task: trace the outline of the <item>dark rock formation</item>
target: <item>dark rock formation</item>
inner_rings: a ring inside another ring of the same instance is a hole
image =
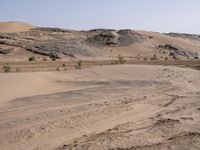
[[[133,43],[142,42],[145,40],[145,37],[142,35],[134,31],[130,30],[120,30],[119,32],[118,30],[119,38],[120,46],[127,46],[133,44]]]
[[[97,47],[102,46],[116,46],[118,43],[118,39],[117,34],[114,33],[116,32],[110,31],[103,31],[103,32],[92,37],[87,39],[86,41],[87,43]]]
[[[145,37],[142,35],[131,30],[121,30],[117,31],[113,30],[97,30],[102,32],[87,39],[86,42],[91,45],[94,46],[98,47],[101,46],[127,46],[137,42],[141,42],[145,40]]]
[[[76,31],[72,34],[71,32],[66,30],[64,31],[58,29],[46,28],[37,28],[37,29],[25,32],[19,33],[14,33],[0,34],[0,44],[19,47],[23,48],[27,50],[38,54],[52,56],[56,58],[71,57],[84,56],[89,57],[93,57],[97,54],[95,52],[91,51],[91,49],[88,45],[83,42],[85,38],[80,38],[82,33],[77,33],[81,35],[76,35]]]
[[[72,32],[72,30],[63,29],[57,28],[41,27],[36,27],[38,28],[34,28],[34,30],[42,31],[55,32]]]
[[[100,29],[88,31],[78,31],[68,30],[56,28],[36,28],[26,32],[14,33],[0,33],[0,44],[8,45],[9,46],[20,47],[32,52],[43,55],[47,55],[51,57],[57,58],[72,57],[91,57],[100,56],[105,53],[100,49],[105,46],[127,46],[135,42],[139,42],[144,40],[143,36],[133,31],[129,30],[120,30],[120,31]]]
[[[197,52],[189,51],[191,50],[186,50],[177,46],[169,44],[164,44],[166,45],[159,45],[158,48],[160,48],[165,49],[170,51],[170,55],[174,57],[175,59],[180,57],[184,57],[188,58],[197,59],[199,58],[199,56]]]

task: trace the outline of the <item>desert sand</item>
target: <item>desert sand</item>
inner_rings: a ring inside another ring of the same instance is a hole
[[[171,33],[167,34],[154,32],[127,30],[118,30],[98,29],[86,31],[81,31],[53,28],[43,28],[20,22],[0,22],[0,150],[159,150],[200,150],[200,88],[199,71],[200,35]]]
[[[34,28],[34,26],[30,24],[22,22],[14,21],[10,21],[8,22],[0,22],[0,33],[9,33],[18,32],[22,32],[27,31],[33,28]]]
[[[115,65],[111,66],[103,66],[88,68],[80,70],[70,70],[62,72],[15,73],[0,73],[0,150],[67,150],[71,149],[78,150],[100,150],[104,149],[123,150],[155,150],[159,149],[168,150],[200,150],[200,103],[199,99],[200,95],[199,90],[200,90],[199,71],[190,69],[176,67],[147,65]]]

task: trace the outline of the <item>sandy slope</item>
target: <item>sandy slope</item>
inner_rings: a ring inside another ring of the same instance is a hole
[[[108,50],[112,49],[112,52],[109,52],[111,56],[118,56],[119,54],[125,57],[135,58],[141,60],[152,58],[156,53],[157,59],[162,60],[166,59],[164,58],[173,59],[165,54],[159,49],[157,47],[160,45],[170,44],[178,46],[190,51],[200,53],[200,45],[199,41],[195,40],[180,38],[171,37],[161,33],[155,32],[139,31],[135,31],[147,37],[151,36],[152,37],[154,38],[150,39],[149,39],[141,43],[135,43],[131,45],[125,47],[121,47],[111,48]]]
[[[5,33],[18,32],[27,31],[31,29],[32,28],[34,28],[34,26],[30,24],[21,22],[10,21],[12,22],[0,22],[0,33]]]
[[[163,149],[184,150],[188,149],[192,150],[196,150],[200,149],[200,110],[199,91],[200,87],[199,72],[194,70],[174,67],[151,66],[139,65],[117,65],[97,67],[76,71],[72,71],[52,73],[31,73],[9,74],[0,74],[0,89],[5,93],[0,95],[1,102],[0,109],[0,150],[28,150],[75,149],[79,150],[112,149],[128,149],[149,150]],[[19,91],[20,87],[24,91]]]

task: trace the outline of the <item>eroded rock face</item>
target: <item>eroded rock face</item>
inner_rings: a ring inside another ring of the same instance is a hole
[[[70,32],[72,31],[54,29],[42,28],[43,29],[38,28],[31,31],[24,32],[20,33],[14,33],[0,34],[0,44],[19,47],[23,48],[27,50],[38,54],[52,56],[56,58],[71,57],[82,56],[91,57],[95,56],[95,52],[92,52],[90,48],[83,42],[81,42],[85,39],[81,37],[81,32],[79,36],[76,32],[74,33]]]
[[[14,33],[0,33],[0,44],[4,45],[0,51],[2,55],[11,53],[10,47],[14,48],[17,47],[22,48],[26,50],[37,54],[44,55],[55,58],[68,58],[99,57],[107,56],[112,57],[112,54],[109,54],[109,52],[105,52],[104,50],[110,47],[125,47],[137,43],[141,43],[142,47],[154,48],[153,51],[157,48],[167,51],[167,55],[169,54],[175,58],[180,58],[186,59],[184,58],[191,59],[189,58],[195,59],[199,58],[198,53],[194,51],[173,45],[169,44],[161,45],[157,47],[155,41],[145,42],[146,41],[153,38],[153,36],[150,36],[141,32],[137,32],[132,30],[122,30],[116,31],[118,30],[104,29],[96,29],[88,31],[78,31],[70,30],[55,28],[35,28],[26,32]],[[195,35],[180,34],[181,37],[194,38],[198,40],[199,36]],[[179,34],[174,34],[169,35],[172,36],[179,36]]]
[[[129,30],[121,30],[117,31],[109,30],[105,30],[100,33],[87,39],[86,42],[89,44],[97,47],[102,46],[127,46],[137,42],[141,42],[145,40],[145,38],[144,36],[137,33],[133,31]]]
[[[87,39],[86,41],[87,43],[92,45],[93,46],[99,47],[100,46],[116,46],[118,43],[118,35],[114,32],[116,31],[103,31],[103,32],[92,37]]]
[[[120,31],[100,29],[99,30],[81,31],[66,30],[57,28],[36,28],[26,32],[16,33],[5,33],[0,34],[0,44],[2,44],[16,47],[20,47],[32,52],[43,55],[47,55],[51,57],[57,58],[72,57],[94,57],[98,55],[103,55],[103,51],[101,51],[102,47],[111,46],[127,46],[135,42],[141,42],[144,38],[143,36],[133,31],[129,30],[120,30]]]
[[[120,30],[119,32],[118,30],[119,38],[120,46],[126,46],[130,45],[134,43],[137,43],[145,41],[145,37],[142,35],[134,31],[130,30]]]
[[[163,45],[159,45],[158,48],[160,48],[165,49],[170,51],[170,55],[174,57],[175,59],[180,57],[184,57],[190,59],[188,58],[197,59],[199,58],[199,56],[197,52],[189,51],[191,50],[186,50],[175,45],[167,44]]]

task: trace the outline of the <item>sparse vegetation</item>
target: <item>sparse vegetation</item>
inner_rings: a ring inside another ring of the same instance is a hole
[[[66,64],[62,64],[62,67],[66,67]]]
[[[147,59],[147,57],[146,57],[142,60],[146,61]]]
[[[61,71],[59,67],[55,69],[57,70],[55,71]]]
[[[82,67],[82,61],[81,60],[79,61],[78,62],[75,66],[76,69],[81,69]]]
[[[18,68],[17,67],[16,72],[20,72],[20,69]]]
[[[157,55],[155,53],[154,56],[149,60],[157,60]]]
[[[7,64],[2,67],[2,68],[5,73],[7,73],[11,71],[11,68],[9,64]]]
[[[52,61],[56,61],[57,57],[51,53],[50,56],[50,57]]]
[[[43,61],[47,61],[47,58],[43,58]]]
[[[126,61],[123,56],[119,55],[118,58],[119,65],[120,64],[124,64]]]
[[[51,57],[52,61],[56,61],[56,58],[52,58]]]
[[[29,61],[35,61],[37,59],[33,56],[31,56],[30,58],[29,56]]]

